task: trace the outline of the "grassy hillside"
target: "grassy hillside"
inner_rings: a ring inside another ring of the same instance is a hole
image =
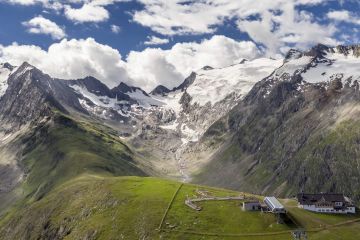
[[[79,121],[59,113],[55,113],[55,115],[32,128],[22,135],[12,144],[21,148],[21,159],[19,159],[19,163],[24,172],[24,180],[21,185],[15,189],[19,199],[22,199],[21,204],[38,200],[44,196],[53,188],[66,181],[85,173],[103,176],[129,176],[133,175],[140,176],[146,176],[144,169],[151,171],[147,166],[141,165],[140,161],[135,153],[126,145],[122,143],[116,133],[112,130],[101,125],[93,124],[89,122]]]
[[[45,197],[25,207],[16,208],[0,221],[0,239],[147,239],[290,239],[292,230],[298,227],[294,224],[278,224],[274,215],[268,213],[252,212],[245,212],[240,209],[241,201],[237,200],[200,203],[203,211],[196,211],[183,204],[186,197],[195,195],[197,189],[206,190],[210,194],[218,196],[236,196],[240,194],[236,192],[186,184],[154,178],[128,177],[101,177],[93,175],[83,175],[65,183],[53,190]],[[359,216],[335,216],[311,213],[297,208],[294,200],[283,201],[296,223],[308,231],[309,239],[353,239],[360,236],[360,223],[355,221]],[[348,221],[354,221],[343,225]]]

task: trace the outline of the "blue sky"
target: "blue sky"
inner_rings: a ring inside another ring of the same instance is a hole
[[[48,48],[55,45],[59,48],[63,47],[71,53],[70,48],[78,47],[85,42],[79,40],[94,40],[84,45],[92,49],[105,47],[110,52],[103,58],[98,50],[99,59],[113,57],[118,69],[101,69],[106,63],[84,62],[83,70],[79,73],[72,71],[61,73],[58,77],[77,77],[87,74],[86,69],[90,69],[88,74],[92,74],[110,83],[116,71],[130,82],[152,86],[158,82],[171,86],[171,82],[165,82],[164,78],[174,78],[171,80],[175,85],[195,67],[212,64],[218,67],[237,62],[241,58],[253,58],[261,56],[280,57],[291,47],[305,49],[319,42],[330,45],[359,43],[360,39],[360,3],[356,0],[333,1],[327,0],[202,0],[195,1],[171,0],[67,0],[60,1],[45,0],[0,0],[0,60],[18,63],[25,60],[41,66],[50,73],[55,72],[39,58],[50,55]],[[148,79],[135,71],[130,62],[144,65],[144,76],[149,75]],[[201,58],[196,55],[216,57],[216,61],[207,57]],[[164,70],[158,65],[152,67],[151,62],[165,66]],[[190,59],[186,66],[182,63],[182,59]],[[109,75],[98,73],[106,71],[115,72]],[[90,52],[84,48],[81,55]],[[223,54],[232,55],[233,60],[228,58]],[[111,28],[121,29],[115,33]],[[150,69],[159,69],[153,73]],[[165,72],[162,77],[158,72]],[[28,52],[32,57],[26,56]]]
[[[52,43],[57,41],[46,35],[32,34],[28,33],[22,23],[40,15],[56,23],[60,26],[66,29],[67,38],[73,39],[86,38],[90,37],[94,38],[99,42],[109,45],[119,50],[122,55],[127,55],[131,50],[140,51],[147,47],[144,43],[149,36],[156,36],[162,38],[166,37],[170,40],[168,44],[155,45],[165,49],[169,48],[177,42],[185,42],[200,41],[205,38],[209,38],[214,34],[220,34],[235,39],[249,39],[247,34],[239,31],[236,27],[233,20],[225,22],[215,33],[205,34],[190,34],[170,36],[165,36],[152,31],[150,27],[145,27],[138,23],[132,21],[131,12],[143,9],[143,5],[136,2],[123,2],[114,4],[106,7],[112,17],[107,21],[95,23],[88,22],[84,23],[75,23],[62,15],[49,11],[44,12],[42,5],[38,4],[27,6],[19,4],[11,4],[4,2],[0,2],[0,44],[4,45],[8,45],[14,42],[21,44],[27,44],[40,46],[47,49]],[[116,34],[111,31],[111,25],[116,25],[120,27],[120,32]]]

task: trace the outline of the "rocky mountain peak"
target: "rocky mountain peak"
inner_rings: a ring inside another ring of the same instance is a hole
[[[55,98],[49,90],[51,89],[50,82],[53,80],[48,75],[44,74],[33,66],[26,62],[20,65],[15,72],[9,76],[8,82],[8,86],[5,93],[1,98],[0,111],[0,120],[2,120],[3,128],[15,129],[20,126],[34,121],[41,118],[49,115],[52,107],[62,110],[65,110]]]
[[[355,45],[339,45],[335,47],[331,47],[321,44],[317,44],[317,45],[313,47],[308,51],[303,54],[306,56],[310,56],[319,59],[324,59],[327,54],[336,52],[341,54],[345,56],[347,56],[351,55],[356,57],[360,57],[360,46],[359,44]],[[295,51],[297,50],[292,50]]]
[[[245,59],[242,59],[239,63],[239,64],[243,64],[247,62],[249,60]]]
[[[346,56],[351,55],[351,54],[356,57],[360,57],[360,44],[356,45],[352,45],[348,46],[340,45],[336,47],[337,51],[340,53],[345,55]]]
[[[118,86],[110,90],[114,93],[132,93],[138,91],[139,91],[146,96],[149,96],[145,91],[138,87],[136,87],[130,86],[123,82],[121,82]]]
[[[284,62],[287,62],[294,59],[298,59],[302,57],[303,56],[303,52],[299,50],[295,49],[290,49],[286,55],[285,54]]]
[[[88,76],[83,79],[73,80],[68,81],[68,82],[71,86],[78,85],[78,86],[86,88],[89,92],[98,96],[106,96],[110,97],[113,95],[112,94],[109,88],[99,80],[91,76]]]
[[[37,69],[33,66],[27,62],[23,62],[20,66],[15,69],[16,68],[12,69],[15,71],[10,75],[12,76],[8,79],[14,78],[16,79],[22,75],[26,74],[28,72],[33,70],[37,70],[38,72],[42,72],[41,71]]]
[[[104,84],[99,80],[94,77],[90,76],[88,76],[83,79],[78,80],[85,83],[88,85],[104,86],[107,86]]]
[[[323,44],[317,44],[316,46],[312,47],[309,51],[305,52],[305,55],[308,56],[312,56],[312,57],[321,59],[325,57],[329,52],[334,52],[334,50],[330,47],[327,46]]]
[[[154,90],[153,90],[149,93],[152,95],[157,95],[164,96],[171,91],[171,90],[166,87],[162,85],[157,86]]]
[[[121,82],[118,86],[113,89],[115,89],[119,91],[124,93],[131,92],[135,91],[135,88],[130,87],[130,86],[123,82]]]
[[[16,66],[12,66],[10,63],[6,62],[4,63],[0,63],[0,68],[4,68],[10,70],[8,71],[13,71],[15,67]]]
[[[183,83],[182,83],[177,87],[172,90],[174,91],[180,90],[182,91],[186,90],[195,80],[197,75],[195,72],[193,72],[189,75],[190,76],[186,78]]]
[[[206,71],[207,70],[213,70],[214,68],[210,66],[206,65],[208,66],[205,66],[201,69],[204,70]]]
[[[35,68],[35,67],[26,61],[24,62],[19,66],[18,70],[26,68],[31,68],[31,69]]]

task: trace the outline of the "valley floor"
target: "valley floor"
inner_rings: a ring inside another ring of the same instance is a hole
[[[263,239],[291,239],[293,230],[301,228],[306,230],[308,239],[360,239],[360,215],[334,215],[316,214],[297,208],[295,200],[289,199],[282,200],[295,223],[278,224],[275,216],[269,213],[253,212],[246,212],[241,209],[242,200],[220,201],[212,201],[197,203],[202,206],[202,211],[195,211],[184,204],[185,198],[196,196],[199,189],[215,196],[240,196],[245,194],[232,191],[182,183],[155,178],[127,177],[101,177],[93,175],[83,175],[58,187],[42,199],[26,206],[14,207],[0,222],[0,239]],[[262,196],[245,195],[253,197],[262,199]]]

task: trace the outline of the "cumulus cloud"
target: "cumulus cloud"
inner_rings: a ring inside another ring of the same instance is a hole
[[[82,3],[82,6],[79,8],[75,8],[68,4],[64,6],[64,11],[65,15],[68,19],[78,23],[91,22],[102,22],[107,21],[110,17],[110,12],[104,7],[113,4],[116,2],[124,2],[129,0],[67,0],[68,3]]]
[[[169,43],[169,39],[165,39],[154,36],[148,36],[148,40],[143,43],[146,45],[160,45]]]
[[[140,86],[147,90],[151,90],[156,86],[161,84],[170,88],[177,86],[193,71],[195,71],[207,65],[214,67],[223,67],[238,63],[244,58],[251,59],[259,56],[260,52],[254,43],[249,41],[238,41],[222,36],[216,35],[199,43],[194,42],[186,43],[178,43],[168,50],[163,50],[159,48],[148,48],[140,52],[132,51],[128,56],[126,65],[129,76]]]
[[[239,42],[224,36],[213,36],[212,38],[204,40],[199,43],[194,42],[186,43],[177,43],[171,49],[165,50],[158,48],[148,48],[140,52],[131,51],[125,62],[118,51],[109,46],[98,43],[92,38],[76,40],[63,40],[58,43],[54,43],[46,51],[37,46],[12,44],[8,46],[0,46],[0,62],[9,62],[15,65],[19,65],[23,62],[26,61],[54,77],[65,79],[71,79],[82,78],[90,75],[97,78],[110,87],[118,85],[121,81],[141,87],[148,91],[161,84],[171,88],[180,84],[191,72],[199,69],[206,65],[217,67],[222,67],[240,62],[242,58],[246,58],[251,59],[257,57],[260,53],[255,44],[248,41],[241,41]]]
[[[213,26],[217,25],[223,22],[230,10],[235,10],[236,8],[228,5],[230,3],[220,4],[216,3],[216,1],[189,1],[188,4],[183,4],[183,1],[179,0],[172,1],[160,0],[139,0],[139,2],[143,4],[144,9],[140,10],[134,12],[133,17],[134,21],[144,26],[149,27],[154,31],[164,35],[196,34],[211,33],[216,29]]]
[[[320,24],[311,14],[304,11],[299,10],[301,5],[315,5],[327,2],[329,0],[278,0],[266,1],[266,4],[259,4],[258,1],[250,0],[219,0],[197,1],[187,1],[185,5],[183,0],[178,0],[171,1],[163,0],[138,0],[143,4],[144,8],[134,12],[133,17],[134,21],[159,33],[165,35],[201,34],[214,33],[226,20],[235,21],[236,19],[239,30],[246,33],[255,41],[263,45],[269,50],[269,54],[280,53],[281,49],[289,45],[300,48],[306,48],[316,42],[321,42],[327,44],[335,44],[334,36],[336,29],[332,24],[324,23]]]
[[[122,81],[131,83],[127,76],[124,63],[119,52],[109,46],[98,43],[93,38],[89,38],[85,40],[67,40],[65,39],[58,43],[52,44],[47,51],[42,49],[38,46],[13,44],[8,46],[0,46],[0,61],[5,62],[9,62],[15,65],[19,65],[23,62],[26,61],[54,77],[66,79],[71,79],[82,78],[90,75],[96,77],[110,87],[114,87]]]
[[[245,32],[256,42],[264,45],[268,51],[268,55],[273,55],[277,53],[285,54],[281,50],[286,48],[286,46],[292,46],[301,49],[305,49],[315,44],[320,43],[331,45],[335,45],[339,43],[332,37],[336,33],[337,29],[334,25],[330,24],[326,25],[320,25],[313,20],[314,18],[311,14],[305,11],[297,12],[291,3],[283,3],[280,8],[282,13],[277,15],[270,12],[264,12],[261,18],[254,20],[243,19],[238,21],[238,26],[241,31]]]
[[[155,31],[165,35],[190,34],[194,34],[213,33],[221,23],[222,25],[225,20],[232,19],[241,19],[257,15],[261,16],[269,12],[287,11],[283,14],[288,14],[288,10],[293,11],[293,9],[285,9],[281,7],[285,4],[293,7],[301,5],[313,5],[322,3],[328,0],[279,0],[267,1],[266,4],[260,4],[256,1],[250,0],[219,0],[197,1],[187,1],[185,5],[183,0],[176,0],[172,1],[164,0],[137,0],[144,5],[144,9],[135,11],[133,15],[134,20],[140,24],[149,27]]]
[[[129,76],[133,79],[136,84],[147,91],[150,91],[160,84],[168,87],[172,87],[176,85],[183,80],[184,80],[184,76],[177,67],[179,67],[171,63],[167,59],[167,55],[168,53],[158,48],[148,48],[141,52],[131,52],[127,59],[127,65],[126,65]]]
[[[111,5],[117,2],[125,2],[130,0],[64,0],[60,1],[56,0],[0,0],[0,2],[6,2],[12,4],[17,4],[29,6],[30,5],[40,4],[45,8],[54,10],[59,13],[63,12],[68,19],[77,23],[94,22],[101,22],[109,20],[110,15],[108,11],[105,6]],[[80,7],[78,6],[80,3]]]
[[[344,22],[351,23],[355,24],[360,25],[360,18],[358,15],[357,17],[355,13],[352,13],[346,10],[342,10],[338,11],[331,11],[327,13],[327,17],[334,20]]]
[[[40,1],[36,0],[6,0],[8,1],[4,1],[7,2],[14,4],[27,5],[32,5],[37,3],[38,2]]]
[[[65,7],[65,16],[70,20],[81,23],[86,22],[101,22],[105,21],[109,19],[109,13],[103,6],[95,5],[97,4],[88,3],[90,4],[85,4],[80,8],[72,8],[71,6],[67,5]]]
[[[59,2],[61,1],[51,0],[0,0],[0,2],[6,2],[12,4],[17,4],[27,6],[38,4],[44,5],[43,6],[44,8],[51,9],[58,11],[62,9],[63,7],[63,2],[65,2],[66,1]],[[68,0],[71,1],[73,0]]]
[[[27,30],[29,33],[38,34],[43,34],[50,35],[53,39],[58,40],[64,38],[66,35],[65,30],[54,22],[50,20],[45,18],[40,15],[40,16],[35,17],[28,21],[22,23],[26,28],[27,26]]]

